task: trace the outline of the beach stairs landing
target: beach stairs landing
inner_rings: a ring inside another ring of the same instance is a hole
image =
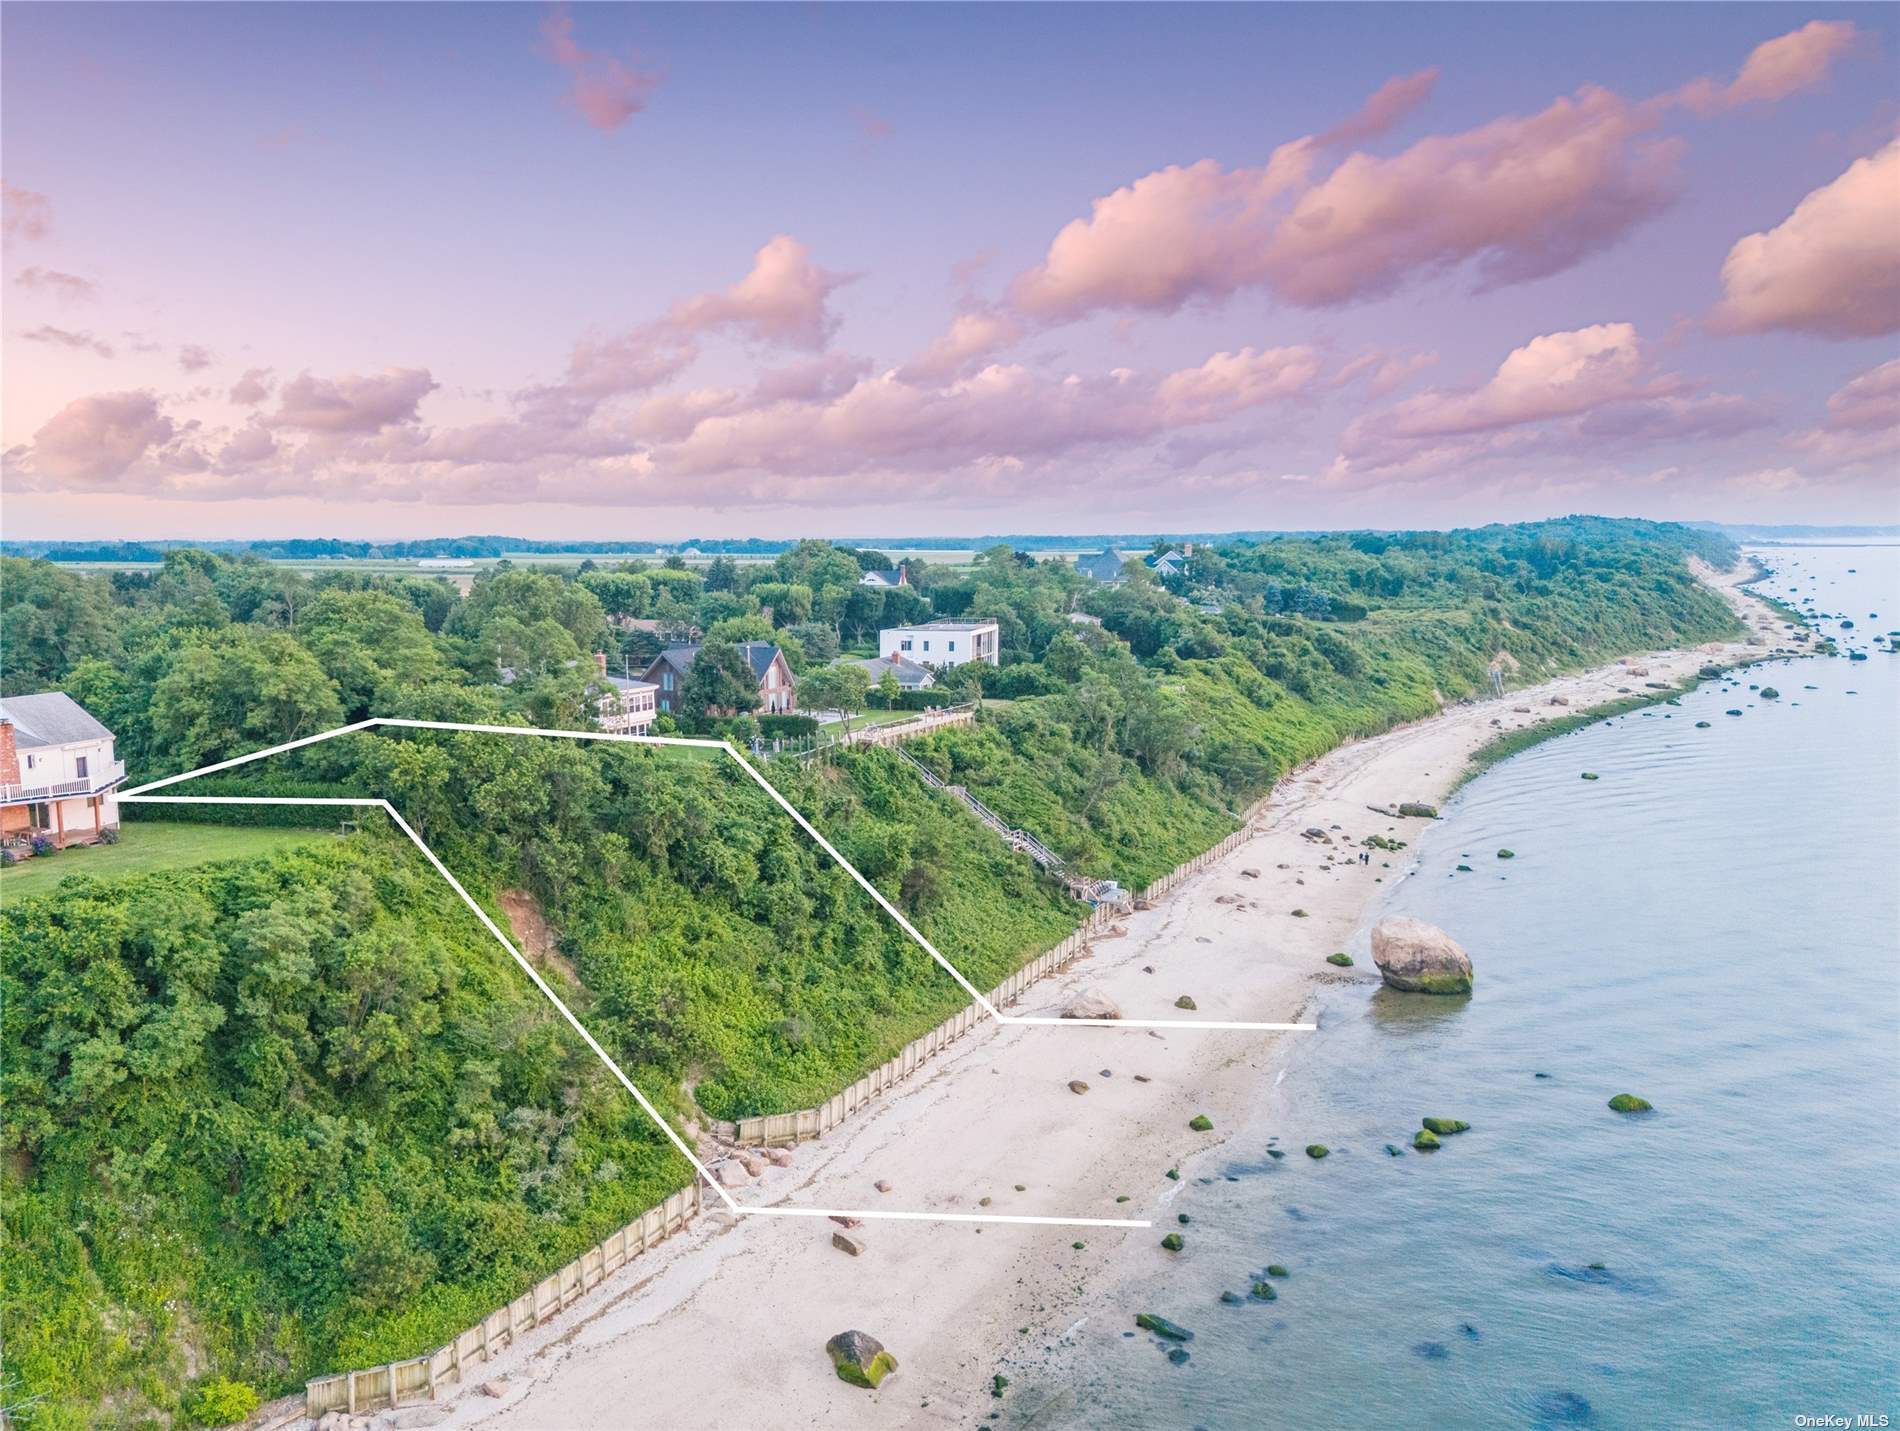
[[[981,822],[1014,850],[1026,854],[1041,868],[1062,882],[1074,898],[1098,904],[1120,892],[1113,882],[1075,874],[1068,871],[1062,859],[1031,833],[1011,826],[964,787],[946,783],[924,764],[901,748],[896,752],[916,769],[927,785],[950,794],[969,809]]]

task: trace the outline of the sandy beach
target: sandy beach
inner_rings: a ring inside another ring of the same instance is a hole
[[[1305,1035],[1098,1028],[982,1027],[874,1107],[734,1193],[740,1203],[1155,1219],[1148,1230],[869,1221],[852,1232],[865,1246],[856,1258],[832,1247],[833,1223],[822,1219],[701,1217],[690,1232],[645,1255],[492,1363],[493,1396],[472,1381],[426,1417],[435,1425],[517,1428],[966,1425],[992,1412],[991,1375],[1009,1376],[1012,1425],[1034,1412],[1064,1418],[1063,1348],[1086,1326],[1124,1328],[1131,1312],[1111,1290],[1133,1267],[1153,1262],[1169,1200],[1264,1092]],[[1652,654],[1442,714],[1342,748],[1286,776],[1254,813],[1251,838],[1151,909],[1138,910],[1063,973],[1032,988],[1014,1012],[1058,1014],[1081,988],[1103,989],[1128,1017],[1287,1021],[1300,1017],[1323,980],[1376,979],[1367,959],[1350,971],[1327,966],[1325,955],[1361,944],[1370,911],[1409,868],[1411,848],[1358,863],[1359,841],[1374,834],[1414,843],[1424,822],[1377,814],[1367,807],[1445,798],[1474,750],[1499,733],[1690,676],[1705,662],[1759,659],[1786,640],[1783,620],[1736,589],[1743,572],[1708,577],[1743,611],[1754,641]],[[840,1382],[822,1350],[825,1338],[851,1327],[872,1333],[899,1359],[899,1370],[873,1393]],[[1214,1120],[1212,1134],[1187,1128],[1198,1112]],[[1182,994],[1195,1000],[1194,1016],[1174,1007]]]

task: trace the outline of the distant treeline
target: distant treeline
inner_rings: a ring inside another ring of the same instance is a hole
[[[159,563],[172,550],[191,549],[280,561],[339,559],[408,560],[436,557],[483,559],[554,554],[655,556],[695,549],[701,554],[770,557],[796,550],[801,539],[688,538],[677,542],[560,540],[539,541],[499,534],[381,542],[318,538],[219,540],[168,539],[138,542],[0,540],[0,555],[86,563]],[[1213,543],[1295,541],[1322,537],[1418,537],[1420,533],[1380,529],[1347,531],[1263,530],[1229,532],[1014,534],[984,536],[900,536],[836,540],[847,547],[927,551],[985,551],[1001,545],[1020,552],[1104,548],[1144,551],[1165,542]],[[1857,533],[1893,532],[1894,528],[1726,528],[1714,523],[1643,523],[1645,527],[1694,551],[1692,532]],[[1553,524],[1587,531],[1592,523],[1602,524],[1600,535],[1608,535],[1609,519],[1573,515]],[[1504,529],[1496,524],[1476,531],[1493,534]]]

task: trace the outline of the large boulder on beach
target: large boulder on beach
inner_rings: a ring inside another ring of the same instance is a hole
[[[1061,1017],[1072,1019],[1100,1019],[1117,1020],[1122,1017],[1119,1007],[1105,991],[1098,987],[1091,987],[1079,991],[1062,1011]]]
[[[829,1339],[825,1346],[839,1378],[853,1385],[874,1390],[897,1365],[897,1361],[875,1338],[859,1330],[848,1330]]]
[[[1373,957],[1387,985],[1397,990],[1445,995],[1466,994],[1473,988],[1473,971],[1470,957],[1449,935],[1434,926],[1415,918],[1396,916],[1381,920],[1373,929],[1371,939]]]

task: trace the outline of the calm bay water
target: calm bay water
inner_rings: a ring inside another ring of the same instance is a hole
[[[1421,842],[1421,865],[1387,906],[1443,926],[1472,951],[1479,978],[1471,1000],[1429,1000],[1351,985],[1327,990],[1314,1034],[1220,1167],[1173,1204],[1193,1217],[1191,1245],[1142,1299],[1196,1331],[1189,1363],[1172,1367],[1146,1338],[1096,1345],[1079,1373],[1090,1425],[1230,1428],[1314,1424],[1397,1426],[1794,1426],[1796,1415],[1900,1414],[1900,656],[1871,656],[1767,663],[1653,712],[1599,724],[1523,753],[1468,787]],[[1900,624],[1900,551],[1867,548],[1770,550],[1774,594],[1816,597],[1816,610],[1853,619],[1853,646]],[[1384,1144],[1407,1145],[1423,1114],[1472,1122],[1436,1154],[1388,1157]],[[1276,1304],[1219,1305],[1275,1261],[1291,1269]],[[1655,1113],[1624,1118],[1604,1106],[1620,1090],[1650,1098]],[[1322,1163],[1299,1151],[1311,1141],[1333,1149]],[[1762,700],[1749,683],[1777,686],[1780,700]]]

